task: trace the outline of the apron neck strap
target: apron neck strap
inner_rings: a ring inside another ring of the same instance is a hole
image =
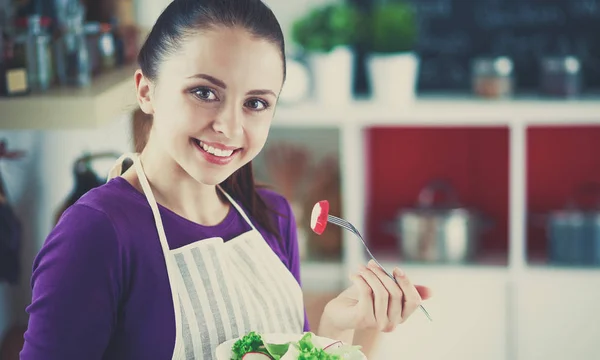
[[[128,158],[133,161],[133,165],[143,190],[145,196],[152,210],[162,249],[165,255],[169,253],[169,246],[158,206],[144,171],[138,153],[126,153],[119,157],[115,164],[109,173],[109,180],[113,178],[121,175],[123,162]]]
[[[239,204],[226,192],[224,190],[220,185],[217,185],[217,188],[221,191],[234,207],[240,214],[253,230],[257,230],[253,224],[245,212]]]

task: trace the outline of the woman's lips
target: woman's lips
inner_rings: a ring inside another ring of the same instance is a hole
[[[239,147],[233,151],[231,147],[230,150],[225,150],[213,147],[206,144],[197,139],[193,139],[193,143],[205,160],[213,164],[220,165],[227,165],[234,159],[241,149]]]

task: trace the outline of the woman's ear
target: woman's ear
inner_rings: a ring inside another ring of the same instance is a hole
[[[142,111],[147,114],[153,114],[154,112],[151,96],[152,91],[151,90],[152,84],[149,79],[144,76],[140,69],[136,70],[136,71],[134,76],[135,80],[137,96],[138,103]]]

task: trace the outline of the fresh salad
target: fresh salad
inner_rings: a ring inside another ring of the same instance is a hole
[[[278,344],[265,342],[259,333],[252,331],[247,334],[235,342],[232,348],[232,356],[231,360],[365,360],[364,356],[360,350],[360,346],[348,345],[338,341],[331,344],[323,348],[321,348],[313,343],[313,338],[314,334],[310,332],[305,333],[299,341]]]

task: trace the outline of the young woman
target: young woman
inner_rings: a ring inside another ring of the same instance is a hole
[[[134,164],[121,175],[120,164],[106,184],[87,193],[64,213],[36,258],[32,277],[33,297],[28,310],[30,319],[21,356],[23,360],[112,359],[213,359],[216,345],[251,331],[298,333],[309,330],[302,299],[295,221],[288,202],[275,192],[255,188],[250,162],[264,146],[285,77],[284,38],[274,14],[259,0],[175,0],[162,12],[139,54],[139,68],[134,75],[140,109],[153,117],[148,141],[141,154],[126,155]],[[429,289],[413,285],[398,268],[394,270],[399,286],[371,263],[352,276],[353,285],[327,304],[319,326],[312,330],[319,335],[351,342],[354,330],[376,326],[382,331],[391,331],[413,313],[421,300],[429,297]]]

